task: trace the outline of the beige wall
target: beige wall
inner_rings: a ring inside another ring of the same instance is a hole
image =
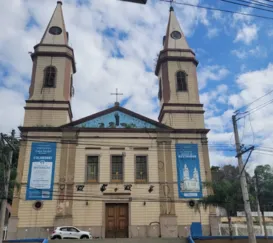
[[[161,122],[169,126],[174,127],[181,129],[197,129],[204,128],[204,115],[202,114],[196,114],[188,113],[184,113],[182,117],[180,113],[166,113],[163,118]]]
[[[190,62],[177,62],[171,61],[169,62],[168,63],[168,68],[170,87],[170,93],[171,91],[170,99],[169,103],[192,103],[196,104],[200,103],[199,98],[198,86],[197,79],[196,70],[196,66],[194,63]],[[176,89],[176,73],[179,71],[183,71],[187,73],[187,85],[188,91],[186,92],[177,92]]]
[[[160,211],[160,202],[149,202],[149,199],[159,199],[159,186],[157,148],[155,139],[129,139],[128,136],[137,136],[134,134],[123,133],[118,135],[126,137],[123,139],[109,139],[109,137],[117,135],[108,133],[99,135],[102,137],[107,135],[108,139],[88,139],[83,137],[91,134],[81,133],[80,132],[76,152],[74,182],[76,184],[85,184],[84,192],[77,192],[74,184],[74,191],[72,212],[73,218],[73,225],[80,226],[102,226],[104,218],[104,200],[108,201],[116,196],[103,196],[100,190],[101,183],[110,183],[110,160],[111,154],[120,154],[125,153],[124,162],[124,183],[118,184],[109,184],[106,191],[114,193],[114,188],[118,187],[118,192],[124,192],[124,184],[127,183],[132,183],[132,190],[130,196],[122,196],[127,199],[132,196],[133,200],[129,203],[130,213],[130,225],[149,225],[150,222],[159,221]],[[59,179],[61,151],[62,147],[58,139],[55,169],[55,174],[54,199],[51,201],[44,201],[44,205],[42,209],[38,211],[34,210],[32,205],[35,201],[25,201],[25,188],[28,176],[31,142],[28,142],[26,152],[23,173],[18,216],[19,220],[18,227],[35,227],[54,226],[54,221],[56,213],[57,203],[59,192]],[[188,139],[179,139],[177,133],[172,141],[172,161],[174,188],[174,199],[182,202],[175,204],[178,225],[188,225],[193,221],[199,222],[200,218],[200,214],[189,208],[187,204],[188,200],[178,199],[176,162],[175,143],[197,143],[198,139],[197,134],[182,135],[186,137],[192,137],[192,140]],[[148,155],[148,184],[135,184],[135,155]],[[86,155],[99,155],[99,183],[95,184],[89,183],[85,183],[86,177]],[[199,157],[202,180],[205,180],[205,172],[202,148],[200,142],[198,142]],[[208,224],[208,212],[201,211],[201,219],[204,224]],[[135,147],[149,147],[149,151],[137,151],[133,149]],[[121,147],[125,147],[125,150],[110,150],[109,148],[115,145]],[[149,194],[148,189],[151,184],[155,186],[153,192]],[[86,147],[101,147],[101,149],[93,150],[86,149]],[[44,134],[43,141],[46,141],[46,134]],[[206,190],[203,188],[203,194],[206,195]],[[35,136],[35,131],[29,135]],[[51,137],[54,133],[48,133]],[[57,132],[55,136],[61,136]],[[142,204],[146,200],[146,205]],[[40,132],[36,134],[42,135]],[[102,145],[107,144],[107,146]]]
[[[61,100],[65,101],[66,100],[64,96],[64,87],[66,79],[66,71],[67,59],[63,57],[46,57],[41,56],[43,57],[38,57],[35,75],[34,92],[32,97],[30,97],[30,100]],[[57,67],[56,84],[56,88],[45,88],[43,87],[44,81],[44,68],[51,65]],[[69,69],[72,70],[71,63],[72,62],[68,62],[71,68]],[[72,73],[70,70],[70,75]]]
[[[55,200],[48,201],[44,201],[43,206],[41,210],[35,210],[33,207],[33,203],[36,201],[26,201],[25,198],[26,189],[26,185],[23,185],[21,189],[21,194],[20,198],[18,216],[19,220],[18,223],[18,227],[28,228],[33,227],[50,227],[54,225],[54,217],[55,219],[57,201]],[[55,189],[56,191],[56,186]]]
[[[66,124],[70,122],[69,114],[67,110],[45,110],[42,109],[38,110],[25,110],[24,126],[28,127],[49,126],[58,126]]]

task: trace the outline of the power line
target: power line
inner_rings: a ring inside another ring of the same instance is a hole
[[[245,115],[242,117],[240,118],[242,118],[255,112],[260,110],[270,104],[273,103],[273,99],[271,100],[270,100],[254,108],[249,111],[247,111]]]
[[[259,15],[251,14],[240,12],[229,10],[220,9],[218,8],[208,7],[200,5],[196,5],[188,3],[184,3],[175,1],[172,2],[178,4],[179,4],[187,6],[194,7],[198,8],[205,9],[212,11],[216,11],[228,13],[241,15],[246,16],[261,18],[271,20],[273,20],[273,18],[271,17],[263,16]],[[159,0],[165,2],[169,2],[171,1],[165,0]]]
[[[260,6],[264,6],[268,8],[273,8],[273,5],[267,4],[263,2],[255,0],[248,0],[250,1],[242,0],[237,0],[235,1],[250,3],[248,4],[252,4]]]
[[[245,105],[242,107],[236,110],[235,112],[238,112],[243,109],[248,107],[259,100],[272,93],[273,91],[273,89],[271,90],[265,94],[263,96],[259,97],[246,105]]]
[[[251,8],[260,10],[269,12],[273,12],[272,10],[262,8],[248,5],[246,4],[235,2],[228,0],[221,0],[221,1],[237,5]]]
[[[254,130],[253,129],[251,119],[249,114],[249,121],[252,133],[253,139],[253,145],[255,143],[255,139]]]

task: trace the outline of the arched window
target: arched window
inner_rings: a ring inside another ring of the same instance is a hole
[[[158,98],[160,101],[162,98],[162,83],[160,78],[159,81],[159,85]]]
[[[56,74],[57,70],[56,67],[53,66],[49,66],[45,68],[44,73],[44,86],[47,87],[55,87],[56,78]]]
[[[186,79],[187,75],[186,73],[182,71],[178,71],[176,74],[177,84],[177,91],[187,91],[187,83]]]

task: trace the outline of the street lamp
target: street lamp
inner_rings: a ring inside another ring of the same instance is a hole
[[[141,4],[146,4],[147,2],[147,0],[119,0],[121,1],[134,3]]]

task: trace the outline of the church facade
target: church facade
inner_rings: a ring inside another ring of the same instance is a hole
[[[73,96],[73,76],[76,72],[74,51],[68,44],[69,35],[65,27],[62,9],[62,3],[58,0],[56,8],[42,38],[40,43],[35,46],[31,56],[33,63],[31,82],[29,90],[29,97],[26,101],[24,123],[20,129],[22,138],[18,166],[18,180],[21,184],[21,190],[15,193],[8,229],[8,239],[31,237],[47,237],[56,226],[74,226],[91,232],[94,237],[110,238],[137,237],[179,237],[188,235],[185,228],[190,226],[193,221],[202,223],[204,235],[211,232],[210,220],[214,212],[210,209],[196,211],[191,204],[208,193],[206,188],[202,187],[202,181],[211,180],[207,138],[208,129],[204,126],[204,111],[199,99],[196,69],[198,63],[193,52],[188,45],[174,12],[171,7],[166,34],[163,39],[163,46],[158,58],[155,73],[158,77],[159,85],[160,114],[157,122],[120,106],[117,102],[110,108],[78,120],[73,121],[72,111],[70,103]]]

